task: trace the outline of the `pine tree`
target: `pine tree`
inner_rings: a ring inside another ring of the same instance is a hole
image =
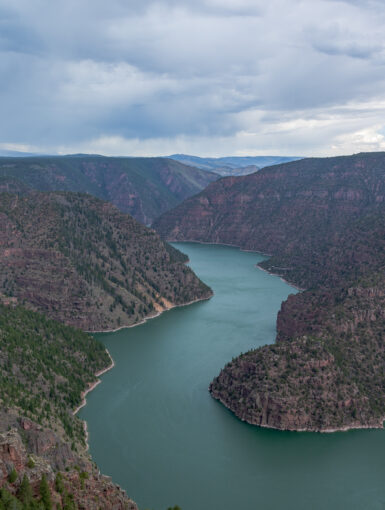
[[[41,502],[43,503],[44,509],[45,510],[52,510],[52,503],[50,489],[48,484],[47,479],[45,474],[43,474],[40,485],[40,490]]]
[[[24,474],[21,484],[18,490],[17,495],[18,499],[25,505],[29,505],[31,502],[33,497],[32,488],[31,488],[29,480],[26,474]]]
[[[18,475],[16,469],[13,467],[11,472],[10,473],[8,477],[9,482],[12,484],[17,480]]]
[[[61,494],[64,492],[64,488],[63,477],[61,473],[57,473],[55,481],[55,488],[57,492]]]

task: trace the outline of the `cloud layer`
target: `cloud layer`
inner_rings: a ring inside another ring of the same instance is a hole
[[[53,2],[49,0],[0,0],[0,115],[0,148],[54,152],[93,152],[109,154],[150,155],[183,152],[205,155],[245,154],[328,155],[371,150],[385,150],[385,3],[374,0],[272,0],[265,2],[254,0],[145,0],[129,2],[125,0],[72,0]]]

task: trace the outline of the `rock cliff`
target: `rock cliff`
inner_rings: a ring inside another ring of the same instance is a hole
[[[96,510],[102,508],[106,510],[137,510],[137,506],[120,487],[113,483],[110,478],[102,475],[91,461],[78,456],[72,452],[68,444],[50,430],[43,427],[27,419],[20,417],[12,410],[2,410],[0,416],[0,504],[14,505],[1,507],[6,508],[24,509],[41,508],[38,504],[42,499],[40,489],[43,477],[47,480],[49,495],[53,508]],[[21,490],[23,479],[29,488],[29,493],[27,501],[25,495]]]
[[[335,248],[341,235],[345,236],[347,225],[352,226],[363,217],[383,209],[385,198],[385,153],[371,153],[347,157],[306,159],[266,168],[254,174],[242,177],[227,177],[211,184],[201,193],[186,200],[177,207],[161,216],[153,225],[163,238],[175,241],[196,241],[231,244],[249,250],[254,250],[275,256],[265,266],[301,287],[321,284],[324,279],[323,268],[327,257],[323,257],[327,250]],[[319,273],[316,263],[322,268]]]
[[[84,391],[97,380],[95,374],[109,366],[111,361],[102,344],[87,334],[11,303],[0,307],[0,508],[20,510],[41,509],[38,503],[42,499],[41,486],[44,479],[46,483],[45,491],[52,502],[52,508],[99,510],[99,509],[136,510],[136,505],[107,477],[101,475],[91,460],[87,451],[84,423],[74,414],[74,410],[81,402]]]
[[[253,424],[274,428],[288,430],[332,431],[353,428],[382,427],[385,414],[385,371],[385,344],[384,340],[385,322],[385,282],[381,273],[377,281],[364,280],[346,289],[318,291],[292,296],[283,304],[277,320],[278,332],[277,343],[242,355],[228,364],[210,386],[211,394],[234,412],[239,418]]]

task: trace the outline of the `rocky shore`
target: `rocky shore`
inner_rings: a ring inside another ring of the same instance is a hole
[[[110,478],[102,475],[90,460],[76,454],[71,450],[70,446],[51,430],[43,427],[28,419],[19,417],[15,411],[9,410],[0,412],[1,429],[0,434],[0,487],[7,488],[10,494],[17,496],[22,479],[26,474],[28,478],[32,493],[37,501],[42,478],[46,478],[50,492],[50,497],[55,508],[60,508],[64,501],[71,500],[74,508],[80,508],[90,510],[138,510],[136,505],[121,488],[112,482]],[[13,469],[16,473],[16,479],[9,477]],[[60,487],[58,483],[58,473],[60,473]]]

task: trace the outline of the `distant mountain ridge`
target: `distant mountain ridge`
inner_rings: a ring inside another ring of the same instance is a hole
[[[204,191],[161,216],[153,225],[163,237],[175,241],[197,241],[229,244],[270,254],[271,258],[260,264],[264,268],[307,290],[292,296],[283,304],[277,320],[277,343],[243,354],[228,364],[210,386],[211,394],[243,420],[253,424],[280,429],[326,431],[383,426],[385,411],[385,313],[385,153],[365,153],[352,156],[328,158],[310,158],[263,169],[254,174],[242,177],[225,177],[210,185]]]
[[[300,159],[302,159],[298,157],[270,156],[255,156],[237,157],[239,156],[230,157],[207,158],[181,154],[175,154],[168,157],[185,164],[189,165],[209,171],[215,172],[223,176],[234,176],[247,175],[267,166],[284,163]]]
[[[9,150],[1,149],[0,152],[0,157],[39,157],[42,155],[41,154],[30,152],[17,151],[13,150]]]
[[[42,191],[62,191],[85,192],[97,197],[111,202],[124,212],[128,212],[143,224],[149,224],[162,213],[176,205],[186,198],[202,190],[211,182],[217,179],[218,175],[188,166],[173,160],[164,158],[112,158],[103,156],[78,154],[80,155],[59,156],[21,157],[10,158],[0,157],[0,179],[4,186],[6,178],[21,182],[33,190]]]

